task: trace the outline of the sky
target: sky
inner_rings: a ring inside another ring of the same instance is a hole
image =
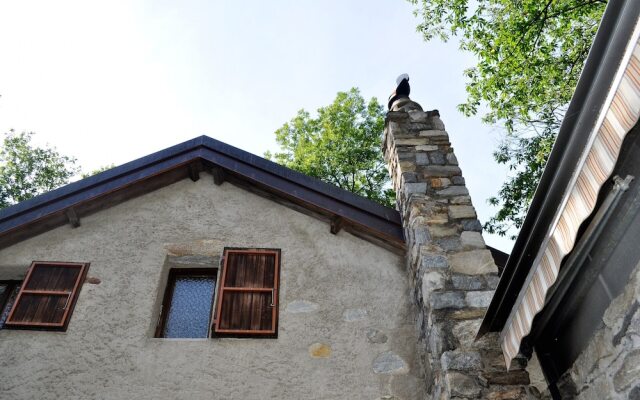
[[[485,222],[495,212],[485,200],[495,194],[507,175],[506,167],[496,164],[491,155],[501,138],[501,128],[482,124],[479,117],[465,118],[455,107],[465,101],[463,70],[475,64],[474,56],[460,51],[456,42],[425,42],[415,28],[419,21],[413,14],[414,6],[405,0],[141,1],[0,1],[0,131],[32,131],[35,144],[54,146],[62,154],[74,156],[85,172],[110,164],[118,165],[204,134],[258,155],[277,149],[274,132],[303,108],[311,112],[332,102],[337,92],[357,86],[365,98],[376,97],[384,105],[400,73],[410,74],[411,98],[428,110],[438,109],[448,132],[481,222]],[[509,253],[513,243],[509,239],[485,234],[486,243]]]

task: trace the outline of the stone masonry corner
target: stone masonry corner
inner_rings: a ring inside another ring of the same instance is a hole
[[[475,341],[479,326],[498,281],[498,270],[483,240],[479,223],[448,135],[437,110],[424,112],[420,105],[405,97],[395,101],[387,115],[383,140],[383,151],[397,196],[397,204],[402,217],[407,247],[406,260],[413,300],[418,307],[417,326],[420,336],[424,373],[429,399],[538,399],[539,392],[530,386],[525,359],[516,358],[507,373],[497,334],[489,334]]]

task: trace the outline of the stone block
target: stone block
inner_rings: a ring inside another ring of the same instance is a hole
[[[428,220],[428,224],[445,224],[449,222],[448,213],[438,213],[430,215]]]
[[[449,216],[453,219],[461,219],[476,218],[476,214],[475,210],[473,206],[459,205],[452,205],[449,209]],[[458,186],[453,186],[446,189],[442,191],[449,190],[447,189],[459,188]]]
[[[615,374],[613,380],[614,386],[617,391],[622,391],[628,388],[633,383],[639,383],[640,379],[640,348],[627,353],[624,357],[622,364]]]
[[[429,139],[424,137],[410,138],[397,138],[397,135],[395,139],[395,144],[398,146],[409,146],[424,145],[429,144]]]
[[[452,178],[454,185],[463,185],[465,184],[465,180],[464,177],[460,176],[456,176]]]
[[[453,272],[468,275],[478,275],[490,273],[497,273],[498,271],[493,259],[489,250],[472,250],[470,251],[464,251],[450,255],[449,260],[450,265]]]
[[[422,277],[422,294],[424,303],[427,304],[429,303],[428,299],[432,292],[440,290],[444,288],[445,284],[445,278],[444,273],[440,270],[436,270],[432,269],[425,272]]]
[[[450,198],[450,203],[454,205],[471,205],[471,200],[470,196],[458,196],[451,199]]]
[[[487,400],[518,400],[530,398],[527,394],[524,387],[496,387],[498,388],[492,388],[486,395]]]
[[[472,275],[463,275],[453,274],[451,278],[454,289],[467,290],[479,290],[484,288],[485,282],[482,276]]]
[[[481,232],[482,230],[482,226],[478,220],[474,218],[472,219],[467,219],[460,221],[462,225],[463,230],[468,231],[474,231]]]
[[[454,165],[458,165],[458,161],[457,158],[454,153],[448,153],[446,156],[447,164]]]
[[[437,238],[450,236],[457,235],[458,231],[457,229],[458,228],[441,225],[437,225],[433,224],[435,225],[429,225],[429,232],[432,238]]]
[[[406,363],[400,356],[393,352],[388,351],[378,355],[374,360],[372,366],[374,373],[379,374],[406,374],[409,370],[409,369]]]
[[[417,183],[417,174],[414,172],[404,172],[401,174],[404,185],[405,184],[408,183]]]
[[[386,334],[379,330],[375,329],[371,328],[373,329],[368,329],[366,333],[367,339],[370,343],[378,344],[382,344],[387,342],[388,338]]]
[[[436,193],[441,196],[466,196],[469,194],[468,189],[464,186],[450,186],[445,189],[437,191]],[[474,214],[475,216],[475,211]]]
[[[450,179],[446,178],[431,178],[430,183],[431,187],[435,189],[441,188],[448,187],[451,183]]]
[[[405,151],[403,152],[398,152],[397,155],[398,160],[402,161],[413,160],[415,159],[415,152],[411,151]]]
[[[530,382],[528,374],[526,370],[516,370],[508,372],[504,371],[483,372],[482,377],[487,380],[488,384],[505,385],[528,385]]]
[[[425,194],[427,189],[427,184],[424,182],[420,183],[408,183],[404,185],[404,195],[408,197],[412,195],[413,194]]]
[[[445,156],[440,152],[438,151],[428,152],[430,162],[435,165],[444,165],[445,163]]]
[[[478,248],[482,249],[486,248],[486,245],[481,234],[482,233],[470,231],[463,231],[461,235],[461,242],[463,247],[470,248]]]
[[[469,309],[465,309],[457,310],[449,315],[450,318],[457,320],[473,320],[478,319],[483,317],[486,310],[477,308],[471,308]]]
[[[427,138],[444,138],[448,139],[448,134],[446,131],[442,130],[424,130],[419,132],[419,136]]]
[[[420,261],[422,269],[443,269],[448,267],[448,263],[447,258],[442,255],[424,253],[420,255]]]
[[[458,372],[447,372],[446,377],[447,389],[451,397],[471,398],[475,398],[479,397],[482,390],[482,388],[477,381],[473,378]]]
[[[409,116],[410,121],[413,122],[425,123],[429,122],[429,117],[427,113],[426,112],[418,111],[411,111],[407,113]]]
[[[462,174],[460,168],[456,166],[446,166],[448,165],[441,166],[435,165],[431,165],[423,168],[423,174],[426,179],[437,177],[451,177]]]
[[[416,164],[419,165],[428,165],[429,163],[429,159],[426,153],[421,152],[415,154]]]
[[[444,251],[449,252],[460,250],[462,246],[460,238],[456,236],[450,236],[448,237],[444,237],[436,240],[437,245],[443,249]]]
[[[402,121],[408,119],[408,113],[404,112],[396,111],[388,111],[386,116],[388,121],[389,120],[394,120],[392,121],[398,120]]]
[[[495,290],[496,289],[499,282],[499,276],[491,274],[492,275],[486,275],[485,278],[487,282],[487,288],[491,290]]]
[[[412,172],[416,170],[416,163],[412,161],[400,161],[398,165],[401,173],[408,172]]]
[[[415,148],[416,151],[422,151],[426,152],[431,151],[435,151],[439,149],[440,148],[436,145],[420,145]]]
[[[447,351],[442,354],[441,359],[441,366],[444,371],[451,370],[465,371],[477,369],[482,369],[482,363],[480,355],[478,352],[467,352]]]
[[[460,292],[437,292],[430,295],[429,299],[429,303],[431,308],[435,310],[452,308],[450,309],[460,309],[466,306],[464,293]]]
[[[465,299],[469,307],[483,308],[487,308],[491,301],[494,291],[470,291],[465,293]]]
[[[462,320],[453,325],[452,332],[453,334],[460,344],[470,349],[474,343],[475,338],[481,323],[481,317],[476,319],[470,319]]]

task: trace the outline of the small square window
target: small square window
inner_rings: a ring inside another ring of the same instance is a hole
[[[225,249],[223,267],[219,284],[216,282],[217,268],[174,268],[170,270],[156,330],[155,337],[164,338],[207,338],[210,332],[216,336],[249,337],[277,337],[280,250],[266,249]],[[212,306],[217,298],[216,309]]]

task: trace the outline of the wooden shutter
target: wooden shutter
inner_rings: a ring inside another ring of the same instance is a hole
[[[217,319],[214,331],[217,334],[239,336],[277,336],[279,270],[279,262],[280,254],[279,250],[251,250],[225,249],[224,262],[221,280],[218,288]]]
[[[71,314],[78,296],[81,285],[85,277],[89,264],[83,263],[39,262],[33,261],[5,324],[6,327],[21,328],[29,328],[59,330],[66,330]]]

